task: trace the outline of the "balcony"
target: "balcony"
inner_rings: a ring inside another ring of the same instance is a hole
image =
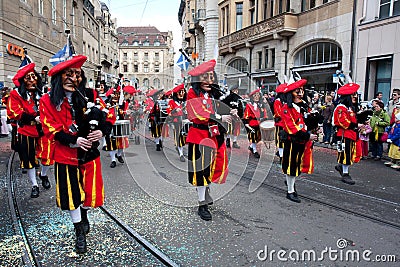
[[[283,37],[292,36],[296,33],[298,26],[298,19],[297,15],[291,14],[286,13],[260,22],[256,24],[250,26],[223,37],[219,38],[218,43],[219,47],[220,55],[224,55],[230,53],[236,49],[245,47],[249,45],[258,43],[269,40],[275,39],[279,39]]]
[[[106,66],[108,67],[112,66],[112,61],[108,59],[108,58],[107,54],[103,53],[101,55],[101,64]]]

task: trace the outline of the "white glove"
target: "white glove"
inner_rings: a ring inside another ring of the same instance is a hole
[[[231,115],[222,115],[222,122],[229,123],[233,122],[232,121]]]
[[[387,142],[388,143],[392,143],[392,140],[391,139],[387,139],[386,143]]]

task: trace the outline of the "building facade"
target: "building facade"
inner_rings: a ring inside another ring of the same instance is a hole
[[[195,65],[211,59],[217,59],[218,55],[217,51],[218,49],[218,28],[219,24],[218,11],[218,0],[187,0],[189,1],[182,0],[178,14],[178,18],[182,29],[183,36],[182,41],[182,47],[187,54],[192,57],[193,63]]]
[[[71,40],[77,54],[84,54],[88,56],[88,62],[83,66],[88,80],[95,81],[97,71],[100,64],[100,49],[99,40],[100,30],[99,23],[95,16],[96,6],[101,7],[99,1],[95,0],[51,0],[47,1],[43,0],[21,0],[17,1],[0,1],[0,8],[1,12],[0,21],[0,86],[13,86],[12,79],[18,69],[25,54],[24,48],[35,63],[37,71],[42,72],[43,77],[46,78],[47,71],[53,66],[49,63],[49,59],[67,43],[67,38],[66,29],[70,30]]]
[[[119,60],[119,72],[123,74],[125,78],[128,78],[134,86],[144,91],[150,88],[163,89],[167,90],[173,88],[174,84],[174,53],[172,43],[173,37],[171,31],[165,32],[160,32],[155,26],[146,26],[144,27],[121,27],[117,28],[118,38]]]
[[[354,11],[355,6],[353,0],[253,0],[246,1],[222,0],[218,2],[219,8],[219,53],[222,58],[222,63],[226,66],[225,73],[228,83],[233,83],[241,80],[240,92],[247,93],[259,87],[264,91],[273,91],[277,83],[276,76],[282,82],[285,76],[289,77],[292,71],[296,71],[303,78],[308,79],[307,90],[323,93],[337,88],[337,84],[333,82],[333,75],[338,73],[352,74],[353,69],[351,59],[354,52],[354,44],[352,40],[355,33],[353,29]]]
[[[377,92],[383,92],[383,99],[386,104],[389,99],[393,88],[400,88],[400,46],[399,42],[400,30],[400,1],[390,0],[383,1],[379,0],[357,0],[357,27],[355,66],[355,74],[356,80],[361,86],[364,92],[364,100],[369,100],[373,98]]]

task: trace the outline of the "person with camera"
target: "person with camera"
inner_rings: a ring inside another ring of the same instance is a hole
[[[228,160],[224,138],[225,130],[222,123],[232,122],[231,115],[224,115],[218,114],[217,106],[218,104],[217,100],[221,95],[221,91],[217,83],[218,81],[214,68],[216,64],[216,60],[210,60],[199,65],[188,72],[191,77],[191,87],[188,91],[187,96],[187,111],[188,119],[193,123],[189,130],[186,141],[188,145],[188,177],[189,183],[196,187],[199,201],[198,214],[201,219],[208,221],[213,218],[207,206],[213,202],[210,194],[210,184],[213,183],[221,184],[225,183],[228,172]],[[237,110],[231,110],[232,114],[237,115]]]
[[[31,181],[32,187],[31,194],[31,198],[35,198],[39,197],[39,189],[36,177],[36,170],[39,166],[39,162],[36,154],[38,140],[43,134],[42,125],[40,120],[39,107],[39,100],[42,95],[40,88],[42,88],[41,76],[35,71],[35,63],[29,63],[19,69],[17,73],[13,78],[13,82],[17,88],[11,91],[7,106],[9,119],[13,120],[17,122],[17,130],[18,134],[16,143],[17,149],[20,159],[20,167],[26,171]],[[45,189],[49,189],[51,186],[47,176],[39,176],[42,180],[42,185]]]
[[[340,97],[339,103],[336,107],[333,114],[333,122],[337,129],[336,135],[337,139],[337,159],[338,165],[335,166],[335,170],[339,172],[342,178],[342,182],[353,186],[355,182],[349,174],[349,166],[360,161],[362,153],[362,148],[360,139],[358,137],[358,129],[363,125],[358,123],[357,119],[358,105],[358,96],[357,91],[361,85],[354,83],[348,83],[338,89],[337,93]]]
[[[304,78],[296,81],[290,82],[282,89],[283,101],[281,112],[282,127],[284,131],[281,134],[280,138],[284,143],[283,147],[282,170],[286,177],[287,191],[286,198],[299,204],[301,201],[298,197],[297,191],[295,187],[295,179],[302,173],[312,174],[314,169],[312,149],[313,141],[317,139],[317,135],[311,132],[316,125],[318,125],[317,118],[307,120],[307,116],[313,118],[310,114],[310,109],[307,103],[303,100],[304,94],[304,87],[307,82]]]
[[[40,102],[41,119],[45,134],[55,140],[53,158],[55,162],[54,170],[56,181],[56,203],[58,207],[69,212],[75,231],[75,248],[77,253],[83,253],[87,252],[86,236],[90,230],[90,226],[87,214],[89,208],[100,207],[104,202],[104,189],[101,170],[100,153],[97,147],[102,136],[111,132],[112,124],[116,120],[111,114],[107,114],[99,108],[95,107],[97,100],[101,101],[95,89],[86,88],[87,81],[81,68],[87,58],[82,55],[77,55],[55,66],[48,72],[51,79],[51,91],[43,96]],[[103,109],[104,103],[100,103]]]

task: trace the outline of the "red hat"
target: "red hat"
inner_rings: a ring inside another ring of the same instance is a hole
[[[110,88],[105,94],[107,97],[114,93],[115,88],[114,90],[114,88]]]
[[[287,83],[281,83],[283,84],[279,84],[276,89],[277,90],[275,90],[277,94],[280,93],[282,93],[285,89],[287,87]]]
[[[356,92],[360,87],[361,86],[355,83],[349,83],[339,88],[337,94],[342,95],[350,95]]]
[[[129,86],[125,86],[123,89],[123,91],[128,93],[129,94],[133,94],[137,92],[135,88],[133,86],[127,85]]]
[[[285,88],[283,88],[282,93],[285,93],[290,92],[296,89],[304,86],[307,82],[307,80],[305,79],[300,79],[300,80],[293,82],[295,83],[287,84]]]
[[[20,84],[18,80],[22,78],[27,74],[30,72],[34,71],[35,65],[35,63],[31,63],[27,65],[26,65],[18,70],[16,74],[12,79],[13,83],[18,87],[20,86]]]
[[[162,89],[153,89],[149,90],[146,94],[147,97],[151,97],[162,92],[164,90]]]
[[[75,55],[77,56],[73,56],[73,58],[60,63],[55,66],[48,72],[48,76],[52,76],[65,69],[70,68],[81,68],[87,59],[87,57],[83,55]]]
[[[183,83],[181,84],[180,84],[172,89],[173,93],[177,93],[181,90],[185,88]]]
[[[262,90],[258,89],[254,91],[249,94],[249,98],[250,97],[257,93],[260,93],[261,91]]]
[[[205,62],[199,65],[188,72],[189,75],[194,76],[200,76],[200,75],[208,72],[213,71],[216,64],[216,62],[213,58],[212,60]]]
[[[165,96],[167,97],[170,96],[173,92],[172,88],[171,90],[168,90],[168,91],[164,93],[164,97]]]

